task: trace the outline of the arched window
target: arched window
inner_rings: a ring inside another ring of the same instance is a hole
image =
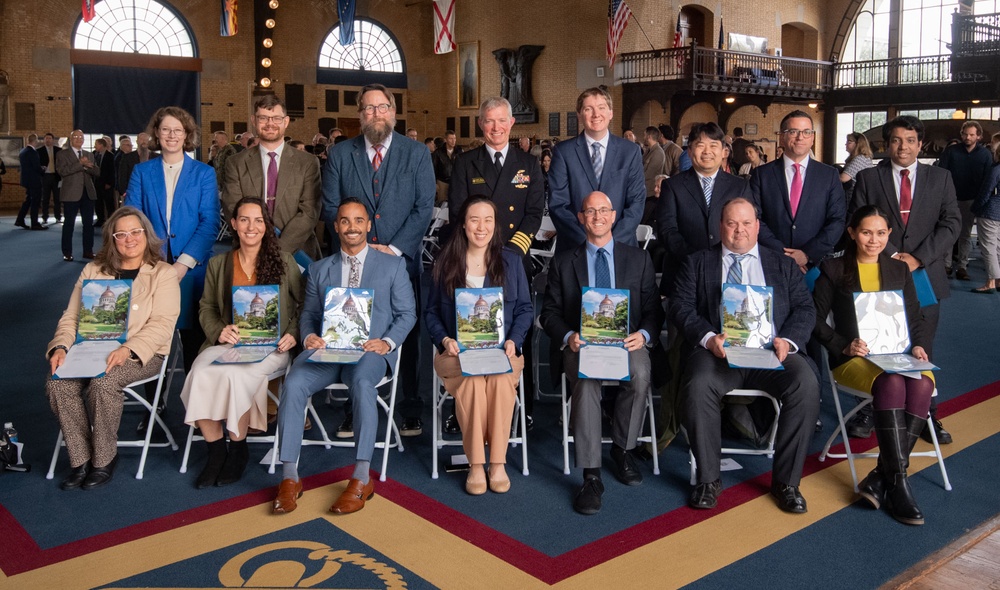
[[[156,0],[103,0],[95,4],[95,17],[89,22],[79,21],[73,39],[73,47],[77,49],[181,57],[196,57],[196,48],[189,26],[172,7]]]
[[[379,23],[369,19],[358,18],[354,22],[354,43],[346,47],[340,44],[340,25],[335,26],[325,38],[320,50],[318,61],[318,82],[329,84],[359,85],[376,82],[392,87],[406,87],[405,61],[396,39],[391,32]]]

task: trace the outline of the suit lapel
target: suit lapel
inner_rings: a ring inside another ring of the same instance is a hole
[[[792,217],[790,206],[790,190],[786,178],[783,158],[776,160],[773,172],[774,182],[782,188],[782,205],[787,215],[790,221]],[[803,188],[803,196],[805,193],[804,186]]]
[[[479,175],[485,182],[491,194],[495,191],[497,180],[497,175],[494,162],[490,159],[488,151],[485,146],[481,146],[478,150],[478,155],[473,161],[474,166]]]
[[[708,217],[708,206],[706,203],[704,191],[701,185],[701,180],[699,175],[693,171],[685,176],[682,182],[684,186],[696,205],[706,218]]]
[[[353,140],[354,144],[352,152],[352,157],[359,180],[372,210],[375,210],[375,202],[372,187],[372,165],[367,156],[364,136],[359,136]]]
[[[149,175],[151,181],[155,199],[156,208],[160,218],[161,227],[167,230],[168,226],[166,212],[166,201],[165,178],[162,170],[158,170],[154,167]]]
[[[615,244],[614,252],[615,274],[615,283],[616,289],[627,289],[625,285],[629,284],[630,272],[629,260],[627,254],[619,244]]]
[[[259,149],[253,148],[248,150],[248,157],[244,159],[244,174],[253,191],[252,195],[263,199],[267,199],[264,193],[263,172],[261,161],[259,157]],[[250,195],[240,195],[241,197]]]
[[[929,166],[918,163],[917,168],[916,179],[921,180],[912,185],[911,196],[912,200],[910,210],[909,219],[918,218],[924,214],[924,203],[930,203],[931,199],[924,196],[929,194],[933,191],[927,190],[930,174],[928,174]]]
[[[283,222],[286,220],[285,209],[291,206],[297,206],[297,202],[291,198],[282,198],[282,195],[290,194],[290,185],[297,179],[302,179],[301,172],[295,160],[295,149],[291,147],[286,143],[282,150],[282,154],[280,158],[279,171],[276,189],[274,212],[274,217],[276,221],[279,219]]]
[[[598,190],[599,186],[596,176],[594,172],[586,140],[582,132],[576,139],[575,150],[579,159],[581,167],[585,172],[590,184],[590,191]]]
[[[589,274],[587,266],[587,260],[585,250],[586,246],[582,246],[576,250],[576,254],[573,261],[573,266],[576,276],[578,284],[581,288],[589,286]]]

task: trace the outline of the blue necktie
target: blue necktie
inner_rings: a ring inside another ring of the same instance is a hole
[[[728,271],[726,283],[742,284],[743,273],[741,263],[741,261],[749,256],[749,254],[740,255],[733,253],[729,255],[733,262]]]
[[[705,199],[706,204],[706,208],[710,208],[712,194],[713,188],[713,179],[710,177],[702,177],[701,181]]]
[[[603,168],[603,160],[601,154],[601,144],[596,142],[592,144],[593,155],[592,153],[592,164],[594,169],[596,180],[600,181]]]
[[[603,248],[599,248],[597,251],[597,255],[595,263],[595,287],[600,288],[611,288],[611,283],[610,272],[607,257],[607,251]]]

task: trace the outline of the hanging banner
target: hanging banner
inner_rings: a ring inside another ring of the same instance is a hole
[[[235,36],[238,30],[237,21],[237,6],[238,0],[220,0],[221,4],[220,25],[220,36],[225,37]]]
[[[456,49],[456,44],[454,41],[454,21],[456,0],[434,0],[434,33],[435,37],[434,50],[434,54],[444,54],[452,52]]]

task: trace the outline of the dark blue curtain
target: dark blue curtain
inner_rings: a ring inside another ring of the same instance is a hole
[[[87,133],[138,132],[144,130],[154,112],[163,106],[179,106],[193,115],[196,120],[200,118],[199,72],[141,68],[88,65],[73,65],[73,106],[74,126]]]

